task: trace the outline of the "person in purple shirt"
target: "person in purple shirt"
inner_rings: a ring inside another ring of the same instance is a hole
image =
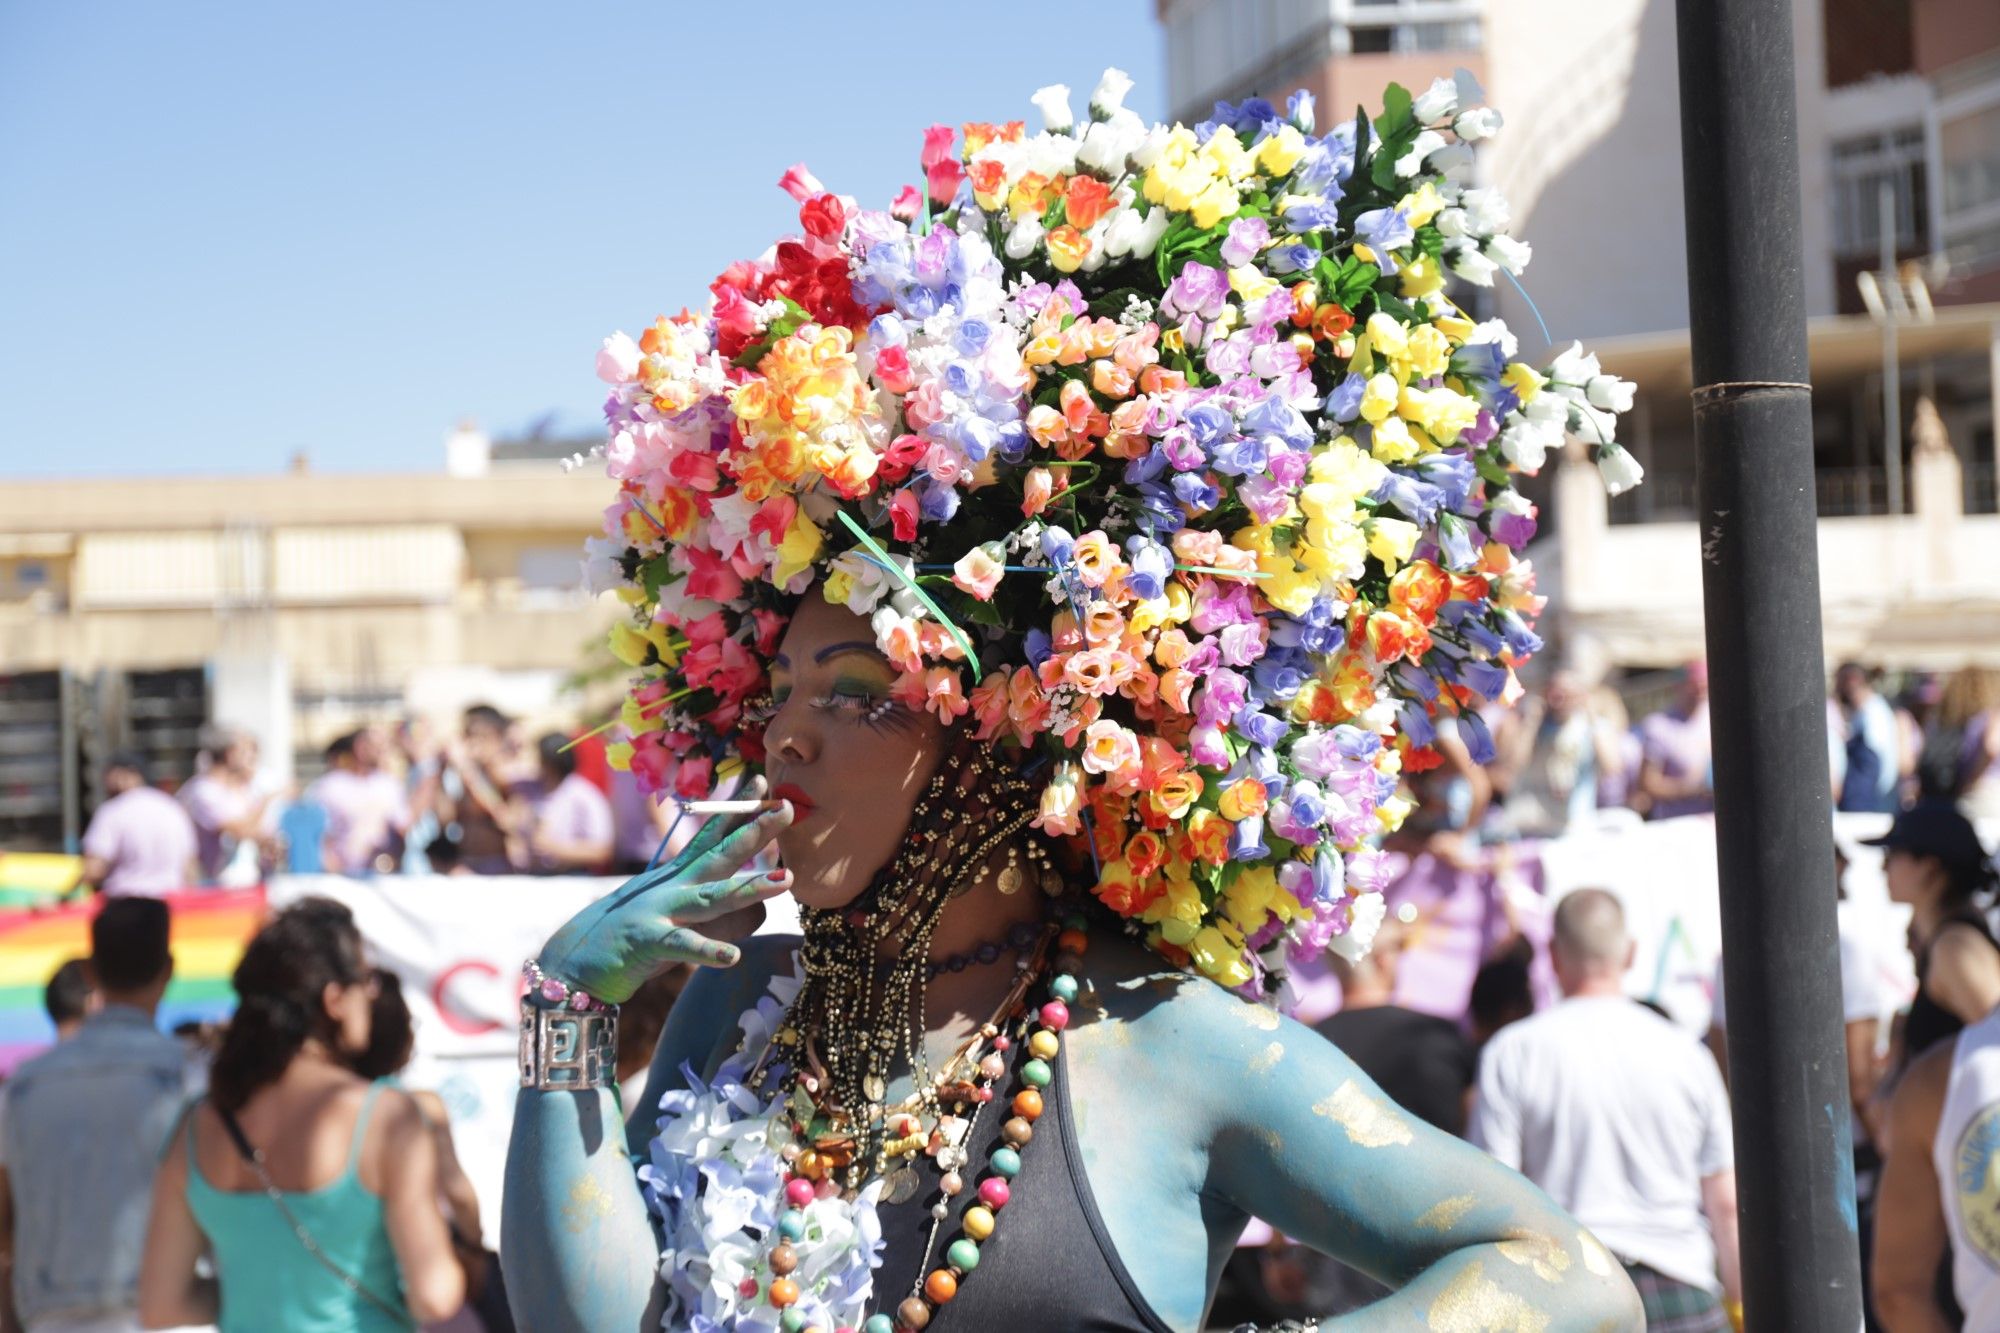
[[[542,794],[531,801],[532,825],[530,844],[534,870],[553,873],[600,873],[607,869],[613,856],[614,826],[612,807],[605,794],[577,771],[577,755],[560,732],[544,735],[538,743]]]
[[[332,742],[327,751],[328,771],[314,783],[308,795],[326,812],[326,822],[323,859],[327,870],[352,876],[393,871],[410,821],[403,782],[382,766],[386,743],[374,728],[364,728]]]
[[[103,780],[108,798],[97,809],[82,841],[83,867],[78,886],[89,885],[107,896],[162,896],[195,883],[196,831],[186,811],[173,797],[149,785],[146,760],[133,751],[118,751],[111,754]]]
[[[1689,662],[1682,670],[1673,706],[1643,718],[1637,729],[1642,753],[1636,794],[1644,798],[1650,819],[1712,812],[1714,805],[1711,783],[1711,746],[1707,700],[1708,679],[1705,661]]]
[[[246,842],[253,845],[260,860],[273,846],[270,812],[275,792],[257,789],[258,742],[249,733],[231,730],[219,732],[208,747],[209,761],[206,767],[183,786],[177,796],[195,825],[199,869],[204,882],[215,884]]]

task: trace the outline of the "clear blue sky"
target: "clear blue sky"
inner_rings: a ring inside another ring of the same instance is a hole
[[[1152,119],[1165,111],[1163,51],[1152,0],[1012,0],[1002,5],[876,0],[849,6],[749,0],[630,3],[181,3],[0,0],[0,476],[274,471],[301,450],[318,470],[438,470],[446,430],[464,415],[505,434],[553,411],[561,428],[589,431],[599,417],[592,359],[602,336],[702,299],[712,275],[796,226],[794,206],[774,185],[786,165],[804,159],[830,187],[879,207],[916,174],[921,129],[934,121],[1037,119],[1027,97],[1046,82],[1070,83],[1079,109],[1104,66],[1116,63],[1139,81],[1127,104]]]

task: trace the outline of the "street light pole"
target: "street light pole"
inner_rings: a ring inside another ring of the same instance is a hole
[[[1862,1325],[1857,1232],[1842,1036],[1812,449],[1790,0],[1678,0],[1678,37],[1698,481],[1725,977],[1730,1000],[1730,1062],[1747,1326],[1758,1333],[1852,1333]]]
[[[1878,217],[1881,283],[1887,290],[1886,307],[1882,317],[1883,337],[1883,395],[1888,512],[1892,515],[1904,514],[1904,470],[1902,454],[1898,330],[1901,301],[1901,283],[1897,275],[1895,194],[1892,177],[1885,176],[1878,190]]]

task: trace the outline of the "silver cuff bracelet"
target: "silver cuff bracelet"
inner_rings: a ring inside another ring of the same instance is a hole
[[[522,1088],[535,1090],[580,1091],[612,1086],[616,1078],[616,1013],[603,1011],[581,1012],[565,1009],[545,1009],[526,1002],[522,1005],[519,1054]]]

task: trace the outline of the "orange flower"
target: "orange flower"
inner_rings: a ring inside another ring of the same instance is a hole
[[[1205,808],[1196,808],[1187,818],[1185,859],[1219,865],[1228,861],[1231,824],[1216,812]]]
[[[1047,505],[1052,497],[1054,488],[1053,475],[1049,469],[1038,467],[1030,469],[1024,481],[1022,509],[1023,514],[1031,517],[1040,513]]]
[[[1093,177],[1076,174],[1068,179],[1065,192],[1066,213],[1069,222],[1086,231],[1104,217],[1115,204],[1107,185]]]
[[[1134,389],[1134,376],[1114,361],[1099,359],[1092,364],[1092,388],[1106,397],[1120,400],[1129,398]]]
[[[1129,865],[1133,874],[1143,879],[1151,876],[1164,865],[1167,853],[1165,842],[1156,832],[1142,831],[1132,835],[1125,844],[1124,859]]]
[[[1190,692],[1197,680],[1192,672],[1182,667],[1174,667],[1160,673],[1158,684],[1159,697],[1164,700],[1171,709],[1180,714],[1190,713]]]
[[[1268,805],[1266,788],[1262,782],[1254,778],[1245,777],[1238,780],[1222,790],[1218,802],[1218,812],[1231,822],[1263,815]]]
[[[1006,169],[1004,164],[995,157],[973,162],[970,173],[976,200],[982,208],[989,210],[997,209],[1002,200],[1002,193],[1006,188]],[[977,151],[971,148],[968,139],[968,151]]]
[[[1407,565],[1393,576],[1390,582],[1390,605],[1423,625],[1429,625],[1434,621],[1438,610],[1451,595],[1450,579],[1437,565],[1425,560],[1416,560]]]
[[[1103,587],[1120,568],[1117,549],[1103,532],[1093,530],[1077,538],[1074,544],[1073,555],[1079,577],[1085,585],[1094,588]]]
[[[1052,265],[1061,273],[1073,273],[1080,267],[1092,248],[1090,240],[1073,225],[1065,224],[1049,231],[1045,239]]]
[[[1150,872],[1141,872],[1121,857],[1105,862],[1093,892],[1108,908],[1122,916],[1131,917],[1139,915],[1159,897],[1164,889]]]

